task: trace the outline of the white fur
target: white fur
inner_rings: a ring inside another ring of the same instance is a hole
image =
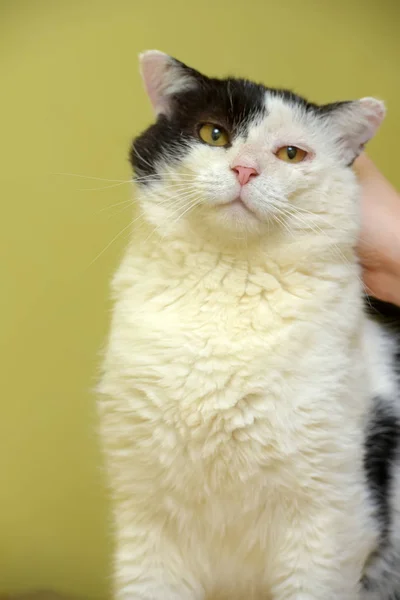
[[[160,165],[169,183],[155,183],[140,190],[139,201],[148,225],[136,232],[113,284],[115,308],[101,386],[102,432],[113,491],[116,541],[115,582],[117,598],[135,600],[357,600],[363,565],[376,544],[377,533],[363,479],[362,454],[365,420],[374,378],[368,367],[359,273],[353,251],[358,229],[358,189],[352,172],[344,166],[331,140],[334,123],[318,126],[311,116],[267,94],[268,117],[253,126],[248,137],[236,141],[228,150],[196,144],[177,169]],[[242,161],[256,161],[261,174],[247,185],[244,198],[253,212],[229,203],[238,195],[238,184],[228,165],[241,153]],[[309,149],[311,159],[293,166],[279,161],[273,151],[288,143]],[[187,183],[186,194],[176,194],[178,182]]]

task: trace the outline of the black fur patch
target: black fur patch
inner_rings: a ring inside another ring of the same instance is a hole
[[[160,115],[156,123],[151,126],[133,142],[130,154],[131,163],[135,170],[137,176],[157,175],[157,162],[162,159],[168,162],[174,162],[184,156],[189,144],[197,140],[201,143],[198,137],[198,130],[199,124],[207,122],[218,124],[228,131],[233,139],[240,132],[245,134],[249,123],[258,117],[265,115],[265,87],[244,80],[232,79],[221,80],[217,79],[202,78],[197,80],[197,88],[175,95],[172,102],[172,113],[170,117]]]
[[[368,482],[376,507],[377,514],[382,530],[382,542],[387,536],[390,525],[390,507],[389,503],[393,464],[396,458],[400,437],[400,424],[396,416],[391,410],[387,402],[376,399],[374,408],[371,415],[365,442],[365,451],[364,464]]]
[[[400,422],[398,417],[393,411],[390,401],[377,398],[369,421],[365,444],[364,466],[372,497],[375,503],[377,516],[381,529],[381,545],[377,552],[377,556],[385,557],[385,553],[389,552],[388,564],[391,565],[391,546],[389,537],[391,522],[391,508],[389,503],[393,474],[394,463],[400,459]],[[387,331],[395,345],[394,362],[393,366],[397,376],[399,394],[400,388],[400,307],[381,301],[369,296],[365,301],[365,309],[368,315]],[[381,572],[376,580],[365,576],[362,581],[364,589],[378,594],[382,584],[381,579],[385,578],[390,582],[392,576],[390,567],[388,572]],[[390,600],[400,600],[400,591],[393,592],[384,598]],[[395,558],[395,565],[399,564]]]
[[[374,298],[370,297],[366,298],[365,307],[369,316],[379,323],[383,328],[387,330],[395,344],[396,345],[394,366],[400,385],[400,307],[392,304],[383,302]]]
[[[217,124],[225,128],[233,139],[240,133],[245,135],[250,122],[266,115],[265,94],[267,90],[271,96],[279,96],[289,103],[299,105],[304,109],[321,116],[334,110],[344,103],[335,103],[319,106],[288,90],[268,88],[244,79],[229,78],[225,79],[208,78],[176,61],[195,82],[195,88],[175,95],[172,99],[172,111],[170,116],[160,115],[156,123],[152,125],[133,142],[130,153],[130,160],[137,177],[157,176],[157,164],[161,159],[169,163],[176,162],[185,155],[189,144],[199,140],[198,135],[199,124],[209,122]]]
[[[368,297],[365,302],[366,308],[369,315],[380,322],[384,326],[391,329],[393,333],[397,333],[400,339],[400,307],[390,303],[387,303],[372,297]]]
[[[383,540],[387,535],[390,524],[390,509],[389,502],[393,462],[398,459],[400,447],[400,422],[398,416],[393,411],[389,402],[378,398],[375,402],[374,409],[370,419],[365,446],[365,468],[369,485],[377,507],[377,515],[383,529]],[[394,305],[380,301],[371,297],[366,299],[366,310],[370,317],[386,330],[395,344],[394,362],[393,367],[400,385],[400,308]]]

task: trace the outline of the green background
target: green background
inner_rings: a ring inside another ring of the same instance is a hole
[[[239,0],[63,1],[0,1],[0,183],[1,205],[0,232],[0,359],[1,371],[0,466],[0,592],[45,587],[98,598],[108,595],[111,548],[107,500],[96,433],[95,397],[92,392],[109,319],[108,282],[126,243],[127,229],[111,242],[130,223],[130,202],[114,206],[131,198],[130,184],[92,179],[87,176],[125,181],[131,176],[127,156],[130,139],[151,121],[151,112],[138,75],[137,54],[146,48],[162,49],[210,75],[239,74],[276,86],[288,86],[318,102],[375,95],[387,101],[389,116],[369,151],[388,177],[400,188],[398,145],[400,130],[399,28],[400,3],[393,0],[300,1]]]

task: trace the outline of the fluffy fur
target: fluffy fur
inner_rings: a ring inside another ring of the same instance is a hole
[[[115,594],[120,600],[356,600],[390,600],[398,582],[400,519],[394,508],[400,489],[385,451],[394,460],[396,452],[397,381],[392,368],[394,345],[389,333],[364,313],[359,268],[353,251],[358,232],[358,186],[349,165],[374,133],[385,113],[381,102],[371,99],[318,107],[289,92],[269,89],[244,80],[212,80],[163,54],[154,52],[142,56],[142,72],[158,121],[135,141],[131,155],[137,178],[139,208],[143,217],[113,282],[115,306],[100,388],[102,433],[113,496],[116,543]],[[210,147],[198,138],[198,124],[216,122],[231,134],[226,147]],[[292,144],[309,152],[300,164],[287,164],[276,158],[277,149]],[[235,164],[255,167],[259,174],[241,189],[232,169]],[[383,464],[387,471],[384,501],[379,473]],[[376,461],[374,448],[391,438]]]

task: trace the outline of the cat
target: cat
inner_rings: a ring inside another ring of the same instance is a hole
[[[385,307],[369,301],[365,310],[360,268],[354,250],[359,231],[359,187],[351,165],[383,122],[385,105],[373,97],[318,106],[291,92],[236,78],[212,79],[157,50],[141,54],[141,74],[157,120],[133,142],[130,156],[135,175],[140,226],[135,228],[123,260],[113,280],[114,310],[99,389],[101,433],[113,497],[115,536],[115,598],[123,600],[390,600],[400,593],[400,459],[397,463],[400,410],[397,377],[394,366],[397,345],[384,317]]]

